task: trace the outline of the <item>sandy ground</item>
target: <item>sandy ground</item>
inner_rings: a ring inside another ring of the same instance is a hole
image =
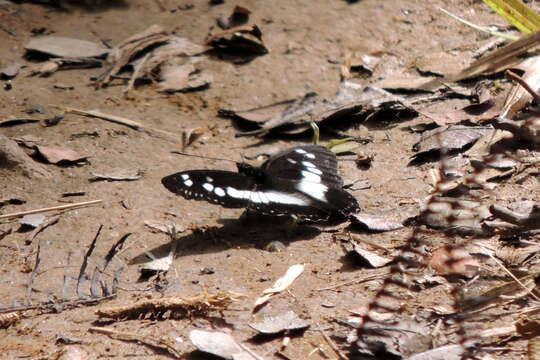
[[[290,359],[337,358],[318,330],[323,329],[346,355],[355,351],[344,339],[350,328],[335,322],[367,304],[381,285],[384,270],[365,268],[345,254],[343,236],[335,233],[348,225],[329,228],[302,225],[289,237],[282,222],[265,219],[250,219],[246,224],[237,220],[243,211],[225,209],[206,203],[185,200],[166,191],[159,182],[163,176],[186,169],[207,168],[235,170],[232,164],[170,154],[181,145],[117,124],[67,113],[57,126],[43,127],[39,122],[0,128],[0,134],[12,138],[31,137],[40,144],[63,146],[89,156],[88,162],[79,166],[42,165],[51,177],[28,176],[19,168],[0,167],[0,198],[24,199],[24,205],[4,205],[1,214],[99,199],[104,203],[61,213],[58,221],[28,242],[31,232],[20,232],[17,222],[0,222],[0,232],[14,231],[0,240],[0,300],[1,306],[28,305],[27,288],[40,244],[40,264],[33,280],[32,304],[76,296],[76,281],[82,260],[100,225],[104,225],[88,264],[89,270],[100,264],[112,245],[127,233],[131,234],[102,277],[110,285],[115,271],[122,266],[117,299],[91,305],[53,311],[26,312],[17,323],[0,331],[1,358],[55,358],[72,346],[84,350],[92,358],[168,359],[168,353],[139,343],[116,340],[88,330],[95,325],[171,340],[189,360],[210,358],[194,349],[187,336],[192,329],[226,328],[264,358],[277,358],[282,336],[252,340],[256,332],[247,325],[250,320],[293,310],[312,325],[305,333],[293,337],[285,352]],[[96,5],[66,4],[63,10],[39,4],[0,2],[0,24],[14,34],[0,30],[0,64],[26,63],[24,47],[39,29],[48,34],[116,44],[156,23],[196,43],[203,43],[208,33],[216,30],[216,19],[240,5],[252,10],[250,22],[260,25],[269,53],[240,66],[213,56],[204,69],[214,77],[207,90],[169,95],[158,93],[153,85],[139,85],[129,98],[124,97],[122,80],[117,85],[95,90],[90,79],[103,69],[76,69],[59,71],[48,77],[16,76],[10,90],[0,90],[0,119],[25,116],[52,117],[67,106],[122,116],[179,135],[192,128],[204,128],[208,132],[187,148],[188,152],[237,160],[263,152],[269,152],[310,141],[310,137],[298,139],[238,137],[231,121],[217,116],[218,108],[248,109],[303,95],[310,90],[330,98],[339,86],[340,66],[347,51],[383,54],[385,79],[410,73],[416,76],[415,63],[426,54],[444,52],[464,66],[472,60],[471,54],[487,41],[485,36],[456,22],[437,10],[440,6],[482,25],[505,24],[479,1],[364,0],[349,4],[345,1],[237,1],[211,7],[207,1],[152,1],[130,0]],[[360,151],[375,158],[370,168],[362,171],[351,161],[340,161],[339,169],[346,183],[366,179],[372,186],[352,192],[366,213],[407,212],[432,190],[428,170],[437,165],[407,166],[418,135],[402,130],[407,123],[394,117],[377,124],[359,124],[348,130],[348,135],[372,139]],[[97,323],[96,309],[162,296],[192,296],[204,292],[230,291],[245,295],[220,314],[163,321],[149,319]],[[171,246],[169,236],[145,228],[144,222],[174,223],[182,230],[172,266],[160,279],[140,280],[140,260],[147,251],[167,250]],[[254,318],[250,311],[255,299],[293,264],[305,264],[305,271],[288,292],[275,296]],[[419,298],[411,296],[406,311],[453,303],[445,285],[428,290]],[[410,227],[391,232],[355,234],[391,251],[402,246],[411,233]],[[90,173],[109,173],[114,170],[143,171],[141,180],[130,182],[89,182]],[[534,199],[526,184],[500,188],[497,196],[504,199],[512,191]],[[525,344],[515,343],[516,352],[492,354],[494,358],[519,358]],[[455,99],[445,103],[446,110],[465,106],[469,102]],[[279,252],[267,251],[266,246],[276,240],[287,246]],[[59,337],[81,339],[78,345],[64,345]],[[37,106],[46,113],[29,115],[24,112]],[[370,77],[353,81],[364,84],[382,79]],[[61,197],[67,192],[85,192],[80,197]],[[433,232],[432,243],[439,243],[445,238]],[[332,136],[323,135],[322,143],[332,140]],[[353,282],[371,276],[372,281]],[[88,297],[88,281],[82,291]]]

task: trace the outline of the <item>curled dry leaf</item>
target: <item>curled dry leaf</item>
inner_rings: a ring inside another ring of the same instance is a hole
[[[367,263],[370,267],[375,268],[383,267],[389,264],[393,260],[379,255],[375,252],[364,249],[360,244],[354,243],[353,248],[353,253],[360,257],[363,261],[363,262]]]
[[[268,53],[268,51],[262,39],[262,33],[257,25],[245,25],[243,26],[239,26],[228,29],[213,35],[206,40],[206,44],[215,48],[226,50],[241,51],[252,54],[261,55]]]
[[[513,85],[508,94],[499,117],[511,119],[520,110],[532,101],[532,95],[519,84],[513,84]],[[522,79],[530,86],[533,91],[537,92],[540,88],[540,56],[534,56],[536,57],[529,58],[525,60],[519,65],[514,68],[524,72]]]
[[[254,310],[258,309],[262,305],[266,303],[270,298],[273,294],[279,293],[287,289],[301,274],[304,270],[305,266],[301,264],[297,264],[292,266],[286,271],[285,275],[278,279],[276,281],[272,287],[268,288],[263,291],[263,296],[259,297],[255,302],[254,306]]]
[[[480,265],[469,253],[468,251],[462,248],[456,248],[449,246],[444,246],[434,250],[429,261],[429,266],[441,275],[453,275],[451,274],[463,275],[469,277],[473,277],[479,271]]]
[[[54,164],[67,163],[67,164],[79,162],[84,160],[89,157],[86,155],[82,155],[70,149],[59,146],[48,146],[38,145],[34,148],[36,148],[38,154],[42,156],[48,163]]]
[[[305,329],[310,326],[309,322],[300,318],[294,311],[289,311],[284,314],[275,316],[266,316],[262,321],[249,323],[248,325],[257,331],[262,334],[276,334],[287,331],[293,331],[303,329]]]

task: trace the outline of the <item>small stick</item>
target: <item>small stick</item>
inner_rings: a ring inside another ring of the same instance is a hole
[[[85,273],[88,262],[88,258],[90,257],[95,247],[96,242],[98,238],[103,227],[103,224],[101,224],[85,255],[80,269],[76,288],[77,290],[77,295],[79,298],[83,298],[82,289],[83,277]]]
[[[339,349],[333,340],[325,333],[323,329],[321,329],[319,330],[323,337],[329,345],[334,351],[338,356],[340,359],[344,360],[348,360],[348,357],[342,352]]]
[[[26,241],[27,244],[30,244],[36,237],[36,236],[48,227],[53,225],[57,223],[59,221],[60,217],[59,216],[55,216],[50,219],[50,220],[45,222],[41,224],[32,232],[30,236]]]
[[[507,78],[516,82],[524,88],[534,99],[537,103],[540,103],[540,97],[534,89],[532,89],[530,85],[521,77],[515,73],[509,70],[505,71],[505,75]]]
[[[16,36],[16,33],[10,29],[1,24],[0,25],[0,29],[4,31],[10,35],[12,36]]]
[[[322,288],[315,289],[312,291],[319,291],[332,290],[343,286],[361,283],[380,279],[381,277],[390,273],[390,270],[385,269],[385,273],[373,275],[360,279],[356,279],[347,281],[334,285]]]
[[[150,127],[144,125],[138,122],[122,117],[114,115],[108,114],[95,110],[90,110],[90,111],[72,108],[65,108],[65,113],[71,113],[89,117],[97,118],[130,127],[135,130],[142,131],[155,136],[174,142],[180,142],[181,137],[173,133],[168,132],[163,130]]]
[[[172,355],[176,358],[183,358],[182,354],[177,350],[174,347],[170,342],[164,339],[147,336],[134,333],[122,332],[102,327],[91,327],[88,331],[94,332],[98,332],[109,336],[112,338],[125,341],[136,341],[151,347],[156,348],[167,351],[168,353]]]
[[[0,220],[4,219],[8,219],[20,217],[32,214],[48,212],[52,211],[61,210],[72,209],[84,206],[96,204],[103,202],[102,200],[93,200],[89,201],[77,203],[46,208],[37,209],[19,212],[10,214],[0,215]]]

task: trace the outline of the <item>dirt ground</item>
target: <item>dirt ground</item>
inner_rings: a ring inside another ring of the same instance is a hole
[[[19,75],[0,91],[0,119],[15,117],[52,117],[66,107],[99,111],[128,118],[178,135],[177,142],[94,118],[68,114],[55,126],[45,127],[36,122],[0,128],[0,134],[12,139],[29,138],[41,145],[64,146],[89,157],[85,164],[66,166],[39,163],[51,176],[41,177],[17,167],[0,167],[0,199],[22,199],[24,204],[6,204],[0,208],[1,214],[101,199],[101,204],[61,212],[57,221],[30,240],[32,232],[19,229],[18,219],[0,222],[0,307],[34,305],[77,296],[76,284],[82,261],[100,226],[104,225],[87,264],[89,271],[100,265],[111,247],[126,234],[131,234],[106,270],[102,280],[110,287],[116,270],[120,269],[117,298],[79,306],[20,312],[18,321],[0,331],[1,359],[80,358],[65,354],[76,348],[87,353],[87,358],[170,359],[168,352],[136,341],[122,341],[88,329],[96,326],[169,340],[186,359],[209,359],[214,357],[197,351],[187,336],[194,329],[228,329],[237,341],[246,345],[263,358],[321,359],[338,357],[322,334],[327,334],[346,357],[355,358],[356,348],[345,340],[351,328],[341,322],[368,305],[385,277],[385,269],[369,269],[347,255],[344,245],[347,237],[336,232],[348,228],[346,222],[336,227],[301,226],[289,235],[283,221],[257,218],[239,222],[242,210],[225,209],[203,202],[189,201],[168,192],[161,184],[161,178],[175,172],[198,168],[235,170],[231,163],[172,155],[171,150],[181,150],[181,133],[198,127],[207,132],[187,148],[186,152],[235,160],[309,142],[311,138],[239,137],[231,120],[217,117],[218,109],[248,109],[298,97],[311,90],[323,97],[332,97],[340,83],[340,67],[348,51],[383,55],[385,79],[410,74],[418,76],[415,63],[427,54],[444,52],[463,68],[473,61],[472,54],[489,40],[487,36],[461,24],[439,11],[440,7],[482,25],[507,25],[480,1],[365,0],[361,1],[227,1],[217,6],[206,1],[162,0],[127,0],[93,4],[65,3],[62,9],[43,4],[0,1],[0,67],[17,62],[31,65],[37,60],[26,60],[24,47],[38,32],[115,45],[156,23],[201,45],[209,33],[216,31],[216,19],[240,5],[251,11],[250,23],[258,23],[270,53],[240,65],[215,57],[209,58],[204,71],[213,74],[212,86],[203,90],[169,95],[157,92],[154,85],[139,84],[128,99],[123,93],[124,81],[97,90],[90,79],[104,71],[100,68],[61,70],[47,77]],[[346,183],[360,180],[369,182],[369,188],[352,191],[366,214],[418,212],[419,203],[433,190],[429,170],[439,165],[408,166],[418,134],[403,130],[410,122],[393,116],[376,125],[356,124],[346,134],[371,139],[358,150],[374,158],[370,168],[361,170],[353,161],[339,161],[339,170]],[[224,311],[178,319],[135,319],[123,321],[99,321],[96,310],[139,300],[173,296],[196,296],[205,290],[210,294],[225,291],[243,294]],[[284,313],[292,309],[311,326],[304,333],[293,333],[288,346],[278,355],[284,336],[258,337],[248,322]],[[147,252],[169,251],[171,238],[145,226],[145,222],[176,224],[181,233],[170,271],[149,279],[141,279],[141,262]],[[451,306],[453,302],[447,283],[408,296],[402,308],[412,316],[418,309]],[[305,270],[288,291],[275,296],[255,316],[251,312],[255,299],[293,264],[305,264]],[[377,233],[354,231],[354,236],[376,243],[391,254],[411,237],[411,226],[394,231]],[[525,358],[526,341],[504,342],[494,337],[490,344],[493,351],[480,353],[483,359]],[[500,186],[492,196],[505,200],[516,198],[538,201],[537,178],[518,184]],[[119,170],[144,174],[138,181],[89,182],[92,173],[106,174]],[[451,323],[430,323],[447,337],[438,344],[454,343],[456,330]],[[466,99],[446,100],[442,109],[453,110],[470,104]],[[443,244],[446,238],[435,231],[426,234],[433,247]],[[374,83],[384,79],[379,75],[352,79],[359,84]],[[281,251],[269,251],[267,245],[276,240],[286,245]],[[80,290],[88,297],[90,280]],[[322,135],[322,144],[335,139],[330,135]],[[78,192],[82,195],[66,198],[61,194]],[[45,113],[28,115],[28,111],[36,108]],[[480,328],[506,325],[493,322]],[[33,278],[32,292],[28,294],[28,282]],[[34,270],[39,250],[39,269]]]

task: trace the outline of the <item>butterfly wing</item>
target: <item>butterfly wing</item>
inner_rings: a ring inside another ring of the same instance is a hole
[[[304,180],[321,183],[329,187],[342,188],[343,182],[337,171],[337,160],[335,154],[325,147],[320,145],[303,145],[287,149],[273,156],[260,167],[272,177],[285,179],[293,181],[300,181]]]
[[[250,198],[255,185],[254,179],[243,174],[229,171],[209,170],[193,170],[176,173],[162,178],[162,184],[170,191],[187,199],[199,200],[221,205],[226,208],[238,208],[247,207],[250,202]]]
[[[337,171],[337,160],[335,154],[325,147],[318,145],[304,145],[290,148],[270,158],[261,168],[269,175],[270,180],[277,189],[285,191],[297,191],[313,200],[310,206],[324,209],[329,212],[336,212],[346,215],[359,211],[358,201],[350,194],[342,189],[343,181]]]

